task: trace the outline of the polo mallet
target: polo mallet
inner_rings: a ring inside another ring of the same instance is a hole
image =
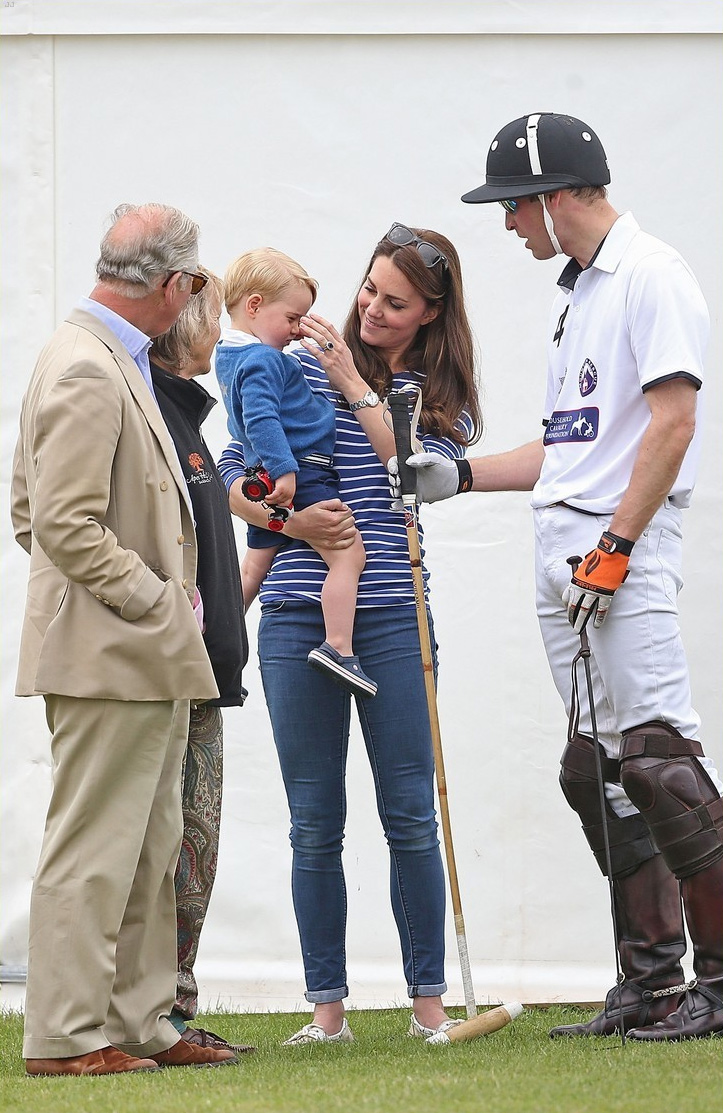
[[[446,780],[437,707],[434,672],[429,628],[425,601],[416,505],[416,472],[405,462],[412,453],[409,405],[410,393],[402,391],[391,391],[387,400],[392,419],[414,592],[426,697],[432,740],[441,822],[466,1008],[468,1018],[476,1017],[477,1013],[460,895],[449,814]]]
[[[614,942],[616,977],[619,993],[619,1009],[621,1040],[623,1047],[626,1042],[621,988],[623,977],[621,973],[618,948],[618,935],[614,888],[604,785],[590,663],[590,648],[587,630],[584,625],[580,632],[580,649],[573,659],[571,675],[572,679],[570,715],[568,726],[568,742],[572,742],[579,729],[580,708],[577,669],[578,661],[583,660],[589,709],[601,814],[605,860],[609,889]],[[574,575],[582,561],[581,557],[576,555],[566,559]]]
[[[447,1045],[458,1042],[465,1042],[494,1033],[518,1017],[525,1010],[519,1002],[510,1002],[485,1011],[474,1017],[454,1026],[443,1032],[438,1032],[426,1038],[426,1043],[432,1045]]]

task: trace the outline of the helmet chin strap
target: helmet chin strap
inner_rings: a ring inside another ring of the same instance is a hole
[[[543,194],[540,198],[543,208],[543,217],[546,229],[556,254],[560,255],[563,254],[563,250],[555,234],[553,220],[546,203],[546,196]]]
[[[528,117],[526,128],[527,144],[531,170],[534,175],[542,175],[542,168],[539,154],[537,133],[540,114],[533,114]],[[556,254],[564,254],[561,246],[555,234],[553,219],[547,207],[545,195],[539,195],[543,208],[543,217],[546,229]]]

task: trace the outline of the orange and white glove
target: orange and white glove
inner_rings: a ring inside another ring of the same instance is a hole
[[[592,616],[594,629],[603,625],[616,590],[622,585],[628,574],[628,562],[634,546],[632,541],[604,531],[601,536],[597,548],[588,553],[579,565],[563,595],[563,600],[567,607],[567,617],[576,633],[580,633]]]

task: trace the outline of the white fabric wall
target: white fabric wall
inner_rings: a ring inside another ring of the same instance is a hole
[[[695,503],[687,515],[686,587],[680,602],[705,747],[721,767],[721,135],[720,4],[699,0],[677,5],[655,0],[441,3],[314,2],[98,3],[7,0],[2,10],[2,399],[0,480],[5,508],[20,402],[39,348],[78,297],[89,290],[104,220],[119,201],[160,200],[180,206],[202,225],[202,262],[219,272],[243,249],[270,243],[297,257],[320,281],[319,311],[340,323],[376,241],[394,220],[436,228],[453,239],[462,256],[469,306],[481,354],[486,435],[476,454],[512,447],[538,435],[544,384],[543,335],[560,263],[535,264],[508,235],[497,206],[463,206],[458,196],[482,181],[487,145],[502,124],[529,111],[554,109],[582,117],[600,133],[612,168],[611,202],[681,250],[701,280],[713,317],[705,411],[706,440]],[[478,1001],[517,997],[526,1001],[599,999],[614,975],[607,889],[556,783],[566,726],[544,659],[533,608],[531,520],[526,494],[469,497],[423,511],[441,661],[439,708],[459,877]],[[302,1000],[303,978],[289,893],[288,818],[254,655],[246,707],[226,712],[225,800],[218,881],[197,964],[204,1003],[243,1009],[291,1009]],[[48,740],[41,701],[14,698],[14,672],[27,572],[27,559],[13,542],[6,509],[0,517],[2,573],[2,926],[0,961],[8,969],[26,962],[27,905],[49,789]],[[346,862],[349,897],[348,959],[352,1006],[401,1003],[405,991],[387,892],[387,857],[375,810],[370,776],[354,726]],[[451,921],[448,954],[449,1001],[462,999]],[[206,427],[211,448],[220,452],[226,437],[221,405]],[[253,645],[257,620],[255,607],[248,618]]]

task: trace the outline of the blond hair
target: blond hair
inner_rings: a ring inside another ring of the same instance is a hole
[[[313,303],[318,293],[318,283],[294,260],[277,249],[267,247],[250,250],[241,255],[229,265],[224,277],[224,301],[228,312],[246,296],[257,294],[272,301],[278,300],[283,292],[291,286],[304,286],[310,291]]]

